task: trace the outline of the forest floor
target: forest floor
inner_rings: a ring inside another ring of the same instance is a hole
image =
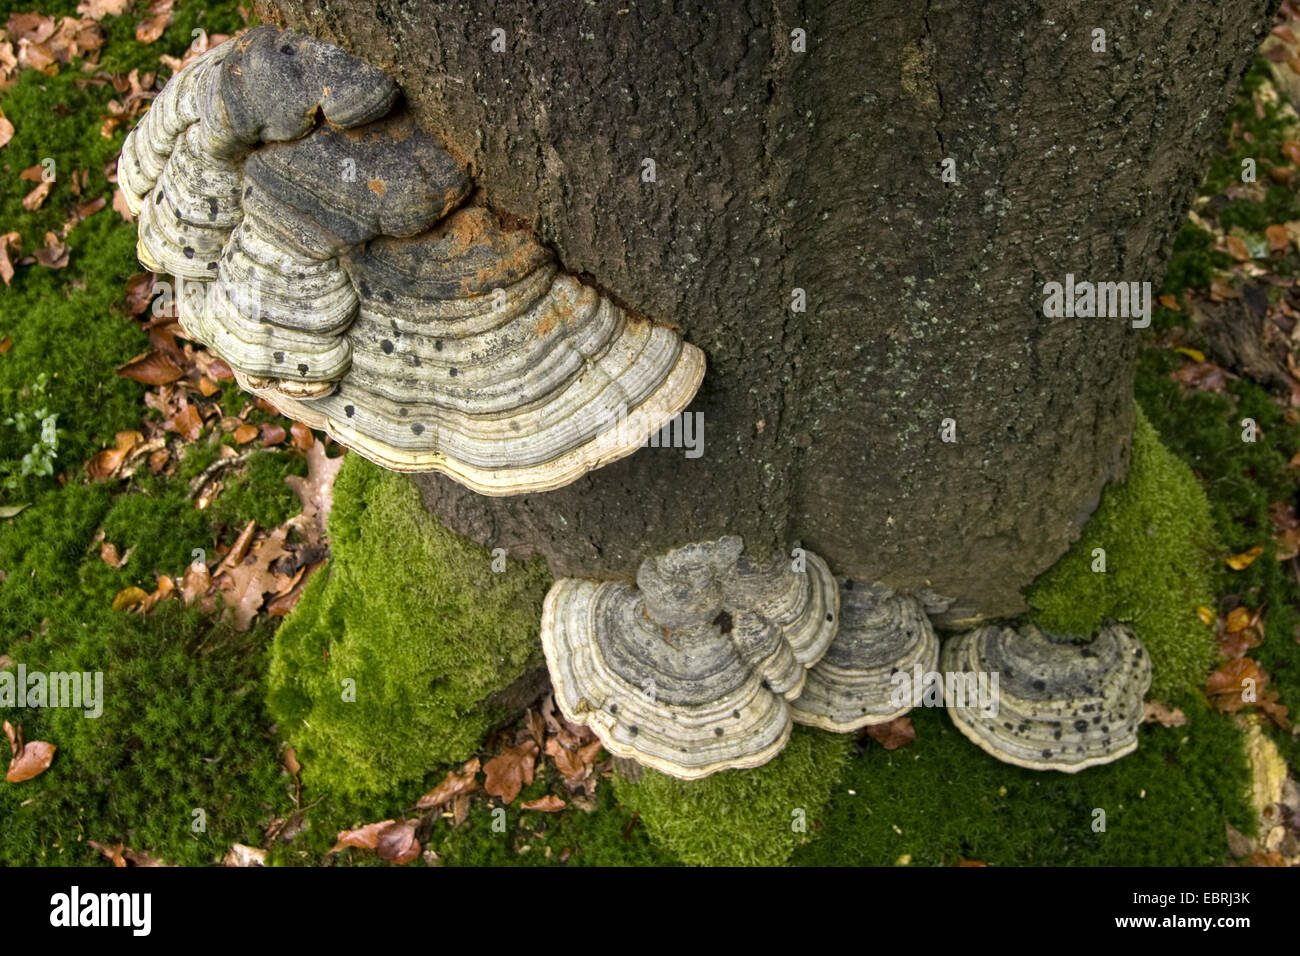
[[[1165,445],[1194,471],[1207,496],[1216,534],[1213,605],[1198,609],[1220,651],[1203,689],[1172,696],[1151,713],[1138,754],[1076,776],[1044,775],[1000,764],[968,745],[940,713],[921,711],[846,743],[804,730],[770,773],[726,777],[712,790],[616,784],[611,762],[587,730],[566,723],[544,696],[515,724],[490,734],[477,755],[376,793],[338,793],[316,788],[267,708],[267,673],[277,626],[329,558],[326,517],[342,450],[236,388],[229,367],[178,330],[168,288],[138,267],[135,228],[115,186],[115,159],[126,133],[179,65],[251,22],[236,0],[45,0],[0,6],[0,325],[0,667],[105,672],[111,706],[93,720],[76,711],[0,706],[16,756],[0,789],[0,864],[648,864],[791,861],[797,864],[1295,864],[1300,861],[1300,794],[1293,784],[1300,758],[1292,717],[1300,711],[1300,206],[1300,20],[1289,8],[1244,82],[1189,217],[1179,233],[1140,355],[1136,399]],[[811,807],[808,831],[780,840],[735,837],[758,818],[789,832],[790,800]],[[794,792],[787,783],[812,768],[827,777],[819,795]],[[1089,827],[1097,808],[1110,808],[1111,829]],[[1252,703],[1235,692],[1245,677],[1259,689]],[[1278,779],[1252,795],[1265,767]]]

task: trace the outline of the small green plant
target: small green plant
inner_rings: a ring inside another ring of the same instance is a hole
[[[63,433],[57,426],[58,414],[50,412],[46,402],[47,375],[42,371],[33,384],[20,392],[20,397],[33,404],[40,402],[39,408],[21,409],[3,420],[4,424],[16,430],[19,446],[31,445],[15,465],[12,461],[0,461],[0,474],[4,474],[4,487],[11,492],[17,488],[21,479],[28,476],[51,476],[58,453],[58,442]]]

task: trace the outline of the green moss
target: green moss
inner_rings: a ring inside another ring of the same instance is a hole
[[[49,741],[59,747],[49,771],[18,785],[0,783],[0,819],[5,837],[0,843],[0,861],[12,865],[80,864],[100,859],[85,841],[120,842],[172,862],[195,865],[220,859],[232,842],[261,843],[261,826],[288,802],[261,697],[260,678],[268,635],[264,625],[244,635],[210,623],[175,603],[161,605],[148,618],[119,612],[112,627],[87,627],[72,640],[18,646],[12,649],[30,670],[102,672],[103,680],[102,715],[93,719],[76,709],[0,709],[0,718],[22,724],[26,739]],[[204,831],[192,830],[196,808],[203,811]]]
[[[1201,392],[1186,393],[1167,375],[1184,362],[1180,356],[1150,349],[1140,359],[1137,381],[1137,397],[1168,446],[1194,468],[1206,488],[1217,533],[1229,554],[1241,553],[1259,545],[1264,555],[1239,572],[1220,561],[1213,584],[1219,596],[1234,598],[1249,609],[1264,607],[1264,641],[1250,653],[1272,677],[1281,701],[1293,715],[1300,713],[1300,645],[1295,638],[1300,632],[1300,588],[1288,563],[1279,562],[1268,513],[1272,503],[1294,503],[1300,490],[1297,472],[1289,467],[1289,459],[1300,446],[1300,424],[1289,423],[1266,389],[1246,379],[1230,382],[1228,395]],[[1269,731],[1293,767],[1300,766],[1300,739],[1285,732]],[[1259,429],[1258,441],[1242,442],[1242,418],[1253,418]]]
[[[1197,617],[1197,607],[1214,603],[1211,582],[1213,531],[1207,497],[1188,466],[1164,448],[1148,420],[1139,410],[1135,427],[1130,472],[1124,485],[1107,487],[1099,507],[1070,551],[1034,583],[1028,598],[1040,626],[1055,633],[1086,639],[1106,617],[1130,624],[1147,647],[1153,662],[1153,693],[1160,695],[1201,686],[1212,665],[1215,644],[1213,632]],[[1095,550],[1104,550],[1105,571],[1093,570],[1100,558]]]
[[[770,763],[752,770],[723,771],[699,781],[683,781],[648,769],[636,784],[617,778],[617,796],[624,805],[638,813],[653,839],[686,864],[711,866],[782,865],[794,849],[814,834],[817,824],[852,744],[850,737],[797,726],[786,748]]]
[[[819,839],[799,849],[791,862],[800,865],[892,865],[904,858],[913,865],[953,865],[963,858],[998,865],[1220,865],[1226,854],[1225,819],[1244,832],[1254,824],[1246,796],[1250,775],[1241,734],[1231,722],[1211,712],[1199,696],[1189,695],[1174,702],[1189,716],[1186,727],[1141,726],[1139,751],[1114,763],[1073,774],[1026,770],[996,761],[968,742],[938,710],[917,710],[911,715],[918,735],[911,745],[891,752],[875,746],[849,763],[836,788]],[[1094,831],[1098,808],[1105,812],[1105,832]]]
[[[358,456],[349,456],[337,479],[329,525],[332,560],[314,579],[277,634],[271,673],[271,706],[285,733],[298,747],[308,780],[327,789],[383,791],[400,781],[421,778],[435,764],[468,758],[499,713],[481,704],[491,693],[505,687],[539,661],[538,624],[549,577],[540,559],[527,567],[511,562],[502,574],[492,571],[492,554],[443,528],[421,504],[417,488],[405,477],[379,469]],[[355,701],[344,700],[345,680],[354,682]]]

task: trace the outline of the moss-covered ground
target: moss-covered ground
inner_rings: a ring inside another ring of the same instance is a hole
[[[540,558],[527,567],[503,558],[495,566],[491,552],[445,530],[423,505],[412,481],[352,455],[345,461],[336,481],[329,530],[332,561],[308,586],[298,606],[277,634],[270,674],[272,712],[304,761],[304,781],[330,791],[385,791],[395,783],[422,778],[430,766],[469,758],[487,731],[507,715],[481,701],[542,664],[537,629],[550,576]]]
[[[173,601],[142,615],[111,608],[114,594],[183,571],[193,549],[228,545],[249,521],[275,527],[300,507],[282,479],[306,471],[301,457],[281,447],[255,452],[230,473],[209,508],[196,509],[189,484],[232,439],[205,431],[171,473],[91,482],[81,464],[148,415],[141,385],[115,376],[114,367],[149,347],[145,334],[124,309],[126,279],[136,272],[134,227],[106,208],[68,232],[69,265],[61,271],[23,265],[0,297],[0,409],[0,502],[29,507],[0,521],[0,656],[41,669],[103,671],[106,703],[99,719],[70,710],[0,709],[0,717],[59,747],[50,769],[29,782],[0,785],[0,864],[108,864],[89,840],[195,865],[219,860],[233,842],[267,847],[272,865],[387,865],[362,850],[329,855],[338,831],[383,819],[415,819],[414,803],[476,749],[485,760],[499,749],[499,712],[478,702],[537,663],[535,628],[546,571],[513,563],[497,573],[490,554],[437,526],[422,509],[410,482],[350,458],[339,476],[330,524],[332,555],[284,624],[262,618],[247,632]],[[1105,616],[1131,621],[1152,649],[1158,694],[1188,717],[1185,726],[1144,725],[1136,754],[1077,775],[1041,774],[1000,764],[969,744],[939,712],[914,712],[915,741],[891,752],[874,742],[797,729],[786,752],[766,767],[687,784],[649,773],[636,783],[600,777],[592,812],[521,810],[522,802],[567,793],[554,761],[538,759],[536,777],[507,808],[479,792],[459,825],[437,812],[420,824],[426,862],[443,865],[900,864],[1212,864],[1225,860],[1225,823],[1253,833],[1242,738],[1233,718],[1213,711],[1200,690],[1214,661],[1213,631],[1196,619],[1197,606],[1263,608],[1263,642],[1252,651],[1293,714],[1300,712],[1300,590],[1293,562],[1277,561],[1269,506],[1299,500],[1300,420],[1272,392],[1242,377],[1220,393],[1188,390],[1168,378],[1186,359],[1158,337],[1188,324],[1184,311],[1162,307],[1139,364],[1133,474],[1108,492],[1081,542],[1031,593],[1042,622],[1083,637]],[[105,172],[125,132],[99,133],[114,88],[87,84],[75,63],[50,76],[26,69],[0,98],[17,132],[0,154],[0,232],[18,231],[28,254],[86,198],[113,196]],[[1262,197],[1228,196],[1246,157],[1285,166],[1283,118],[1270,100],[1257,107],[1267,70],[1253,68],[1201,192],[1215,200],[1218,227],[1258,248],[1267,225],[1300,219],[1295,186],[1264,181]],[[158,54],[182,55],[195,27],[229,33],[243,24],[235,2],[178,0],[174,22],[154,45],[134,41],[135,15],[106,18],[100,70],[157,70]],[[1205,288],[1234,263],[1209,232],[1189,222],[1178,235],[1161,294]],[[52,157],[60,176],[41,209],[24,210],[18,172]],[[1300,275],[1300,256],[1276,252],[1269,266],[1279,275]],[[236,416],[248,401],[229,387],[211,399]],[[1296,737],[1269,728],[1294,769],[1300,760]],[[1223,560],[1258,545],[1264,554],[1240,571]],[[119,569],[100,559],[100,540],[131,556]],[[1241,442],[1241,417],[1257,421],[1263,440]],[[76,0],[47,0],[42,13],[74,14]],[[296,747],[300,777],[285,770],[285,745]],[[1091,571],[1094,547],[1106,549],[1106,573]],[[44,420],[54,440],[31,459]],[[88,187],[73,196],[70,173],[85,170]],[[30,6],[0,0],[0,19]],[[355,680],[355,701],[344,701],[345,680]]]

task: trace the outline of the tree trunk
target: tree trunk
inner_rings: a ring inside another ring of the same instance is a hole
[[[506,499],[483,498],[436,474],[418,479],[427,504],[454,529],[519,556],[540,551],[558,575],[629,576],[643,557],[689,541],[740,533],[753,551],[799,544],[824,556],[836,572],[953,597],[949,623],[1022,611],[1021,590],[1070,546],[1108,482],[1125,476],[1132,419],[1131,385],[1138,335],[1126,318],[1044,318],[1045,281],[1152,281],[1154,285],[1239,77],[1268,26],[1273,0],[1075,4],[1068,2],[784,2],[407,2],[403,0],[262,0],[262,16],[332,41],[393,74],[416,114],[463,158],[492,206],[529,221],[567,267],[633,310],[675,326],[707,355],[710,369],[691,411],[704,413],[704,455],[688,459],[680,448],[646,448],[559,491]],[[806,291],[807,312],[792,312],[793,289]],[[956,184],[942,180],[943,159],[955,160]],[[944,419],[954,419],[956,442],[943,441]],[[654,160],[655,182],[643,182],[644,159]],[[806,31],[806,52],[795,51],[794,29]],[[1095,52],[1094,28],[1105,29],[1105,52]],[[495,28],[504,30],[504,52],[493,51]]]

